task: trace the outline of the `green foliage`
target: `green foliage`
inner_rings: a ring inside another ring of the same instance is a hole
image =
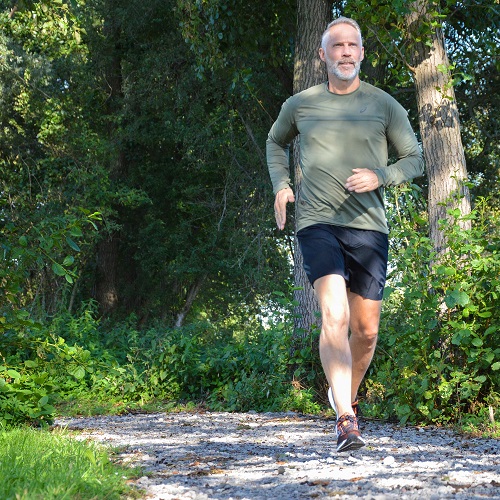
[[[319,414],[323,409],[321,404],[317,400],[316,391],[312,388],[297,388],[293,387],[283,401],[283,407],[288,410],[295,411],[306,414]]]
[[[32,331],[26,330],[24,335],[13,337],[10,345],[3,341],[3,362],[0,366],[0,425],[6,427],[26,423],[36,426],[52,422],[56,412],[54,405],[60,398],[60,394],[81,387],[81,382],[87,374],[92,373],[95,360],[91,359],[90,351],[77,345],[68,345],[62,337],[51,336],[40,327]]]
[[[95,401],[103,408],[113,402],[117,410],[155,400],[193,399],[218,409],[293,408],[316,411],[313,387],[323,380],[316,353],[316,332],[290,353],[290,317],[285,295],[291,275],[289,245],[275,230],[272,219],[272,196],[263,150],[267,133],[283,101],[292,91],[296,15],[294,2],[237,2],[188,0],[137,2],[42,0],[2,4],[0,47],[0,342],[3,387],[1,399],[8,423],[50,421],[50,404],[82,400]],[[410,192],[395,191],[392,267],[379,350],[366,391],[374,399],[373,411],[423,421],[454,419],[486,401],[498,380],[498,353],[494,344],[498,319],[494,304],[497,282],[497,238],[493,223],[498,215],[478,205],[472,232],[464,234],[452,224],[445,228],[453,245],[443,261],[433,268],[423,209]],[[498,174],[498,37],[491,2],[444,2],[432,12],[430,22],[416,36],[425,42],[426,30],[442,26],[449,42],[469,169],[473,172],[474,192],[498,192]],[[333,7],[362,21],[374,81],[392,90],[417,117],[411,98],[412,79],[407,67],[409,45],[403,20],[409,3],[401,2],[339,2]],[[102,322],[93,302],[97,286],[111,276],[115,281],[122,322]],[[269,296],[278,289],[287,316],[263,329],[255,317],[269,307]],[[171,328],[193,289],[198,293],[181,329]],[[116,245],[116,255],[103,253],[100,243],[109,236]],[[290,369],[299,388],[289,386]],[[491,206],[498,206],[498,199],[492,195]]]
[[[432,255],[432,246],[422,229],[423,218],[415,200],[407,189],[395,190],[395,197],[406,197],[406,213],[394,211],[392,215],[394,221],[391,272],[381,327],[380,348],[369,376],[368,389],[372,389],[373,401],[380,412],[397,416],[401,422],[456,422],[465,414],[485,405],[488,398],[500,385],[500,349],[496,340],[500,326],[500,313],[496,306],[500,289],[500,235],[498,231],[499,212],[490,210],[487,200],[478,200],[475,209],[468,218],[472,219],[472,230],[461,229],[461,213],[450,210],[451,222],[441,221],[441,228],[446,233],[449,249],[440,256]]]
[[[104,499],[135,498],[139,496],[135,490],[126,485],[126,479],[137,475],[138,471],[130,468],[121,467],[113,464],[109,452],[95,444],[81,442],[71,438],[65,433],[52,433],[25,428],[0,432],[0,498],[17,500],[42,499],[51,500],[72,498],[82,500],[99,498]]]
[[[54,400],[54,393],[57,389],[54,379],[46,372],[37,372],[38,362],[30,360],[26,360],[21,368],[15,369],[5,365],[0,365],[0,427],[7,427],[28,422],[38,425],[42,423],[51,423],[55,410],[52,404]]]
[[[88,406],[85,402],[92,401],[95,411],[113,406],[119,411],[153,402],[194,401],[216,410],[239,411],[275,411],[288,409],[317,411],[311,395],[293,388],[289,379],[291,332],[290,316],[285,316],[278,323],[269,323],[265,328],[257,322],[249,322],[246,328],[229,327],[223,324],[215,325],[205,320],[183,328],[168,328],[159,324],[141,331],[136,328],[137,318],[131,316],[127,322],[110,327],[97,319],[96,303],[90,302],[77,315],[59,314],[48,327],[42,327],[23,337],[16,337],[11,347],[6,352],[5,367],[1,368],[5,381],[0,394],[5,426],[25,422],[36,424],[51,422],[56,412],[54,408]],[[296,364],[300,355],[296,354],[292,360]]]
[[[198,289],[192,317],[201,311],[214,317],[236,302],[256,312],[262,296],[281,286],[289,272],[271,218],[272,195],[262,149],[271,119],[283,95],[281,80],[286,80],[285,67],[291,63],[288,42],[295,23],[287,18],[288,6],[263,1],[261,10],[242,2],[236,5],[213,2],[150,1],[146,10],[138,0],[115,3],[99,0],[88,2],[22,2],[11,12],[5,5],[0,13],[5,30],[0,36],[0,82],[0,191],[7,195],[0,200],[0,221],[15,219],[11,245],[29,230],[26,243],[31,246],[36,228],[43,232],[60,217],[79,216],[79,207],[101,214],[99,238],[87,238],[78,255],[58,255],[51,267],[60,280],[28,272],[24,283],[31,288],[25,302],[39,300],[38,315],[53,314],[95,296],[101,301],[111,280],[122,319],[133,312],[149,317],[161,317],[173,324],[185,305],[190,289]],[[270,39],[258,22],[248,23],[247,10],[273,25],[277,39]],[[199,64],[203,63],[211,85],[195,77],[200,73]],[[112,257],[103,249],[107,238],[116,245]],[[273,67],[266,63],[272,45]],[[81,271],[77,280],[74,269]]]

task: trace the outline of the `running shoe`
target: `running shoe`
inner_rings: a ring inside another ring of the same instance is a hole
[[[337,419],[336,427],[337,437],[337,452],[355,450],[365,445],[365,442],[361,436],[359,430],[356,416],[346,413]]]
[[[329,386],[328,393],[328,399],[330,404],[334,410],[337,415],[338,415],[334,400],[332,388],[330,387]],[[360,416],[359,403],[357,396],[355,400],[352,404],[352,408],[354,413],[357,418]]]

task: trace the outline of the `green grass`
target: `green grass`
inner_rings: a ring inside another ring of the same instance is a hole
[[[500,439],[500,422],[487,423],[483,422],[473,422],[469,421],[469,422],[461,424],[456,426],[457,430],[461,433],[473,437],[480,437],[485,438]]]
[[[58,415],[64,417],[74,417],[83,416],[87,417],[105,415],[119,415],[132,412],[149,413],[166,412],[193,411],[197,409],[199,405],[194,402],[162,401],[149,401],[145,402],[137,401],[124,402],[119,399],[108,398],[105,400],[100,400],[98,395],[90,393],[84,395],[80,394],[55,404]]]
[[[64,432],[52,432],[25,427],[0,432],[0,499],[5,500],[63,500],[110,499],[139,498],[138,492],[127,485],[127,479],[133,476],[137,477],[137,470],[121,467],[111,462],[109,452],[96,444],[80,442],[71,438]]]

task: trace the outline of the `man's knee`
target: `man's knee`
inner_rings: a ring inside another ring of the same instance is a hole
[[[339,305],[331,305],[322,308],[322,331],[327,335],[331,333],[342,332],[347,332],[349,324],[349,312],[346,308]]]
[[[351,325],[351,336],[355,337],[357,341],[366,344],[372,344],[377,342],[379,327],[378,323],[364,323],[362,322],[355,325]]]

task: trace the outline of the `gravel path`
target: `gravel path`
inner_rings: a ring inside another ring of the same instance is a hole
[[[80,431],[79,439],[90,438],[119,448],[122,462],[143,466],[147,474],[135,482],[145,492],[146,498],[159,500],[190,499],[202,500],[215,499],[253,500],[262,499],[287,500],[334,497],[338,499],[459,499],[500,498],[500,440],[467,438],[444,429],[404,427],[371,421],[361,421],[361,428],[368,446],[351,453],[337,454],[332,419],[318,418],[290,413],[167,413],[67,419],[58,420],[57,425]]]

